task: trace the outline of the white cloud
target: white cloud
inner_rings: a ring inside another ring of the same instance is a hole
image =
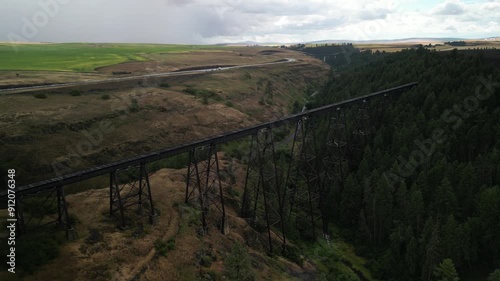
[[[500,2],[497,2],[491,1],[481,6],[481,9],[487,11],[496,11],[500,10]]]
[[[381,19],[385,19],[386,17],[390,12],[388,9],[375,9],[373,10],[363,10],[359,12],[359,18],[363,20],[370,20]]]
[[[434,8],[434,9],[432,13],[436,15],[459,15],[465,13],[465,5],[459,0],[446,0],[445,3],[441,4]]]
[[[61,10],[59,14],[30,41],[78,41],[188,43],[209,43],[250,41],[267,42],[298,42],[331,39],[358,40],[371,40],[416,37],[487,37],[499,35],[498,12],[500,8],[500,1],[471,0],[464,2],[457,0],[446,0],[438,4],[430,0],[353,0],[349,1],[325,0],[150,0],[146,3],[138,0],[93,0],[79,1],[73,0]],[[0,41],[5,41],[9,32],[20,32],[23,26],[22,17],[30,18],[39,9],[37,1],[19,0],[4,0],[1,10],[6,12],[5,16],[0,16]]]

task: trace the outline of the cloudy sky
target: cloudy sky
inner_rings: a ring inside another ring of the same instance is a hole
[[[264,42],[303,42],[319,40],[363,40],[396,39],[414,37],[442,37],[479,38],[500,36],[500,0],[347,0],[343,1],[329,0],[145,0],[2,0],[0,6],[0,41],[67,42],[140,42],[163,43],[220,43],[249,41]]]

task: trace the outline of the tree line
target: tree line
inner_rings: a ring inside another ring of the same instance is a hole
[[[490,280],[498,280],[499,271],[492,273],[500,264],[500,70],[481,55],[466,56],[457,51],[441,54],[421,48],[392,53],[352,52],[351,64],[341,70],[333,68],[330,79],[324,89],[314,102],[314,106],[320,106],[415,81],[420,82],[416,89],[403,95],[398,101],[386,105],[382,127],[370,136],[359,163],[351,163],[351,172],[339,185],[329,187],[328,210],[329,220],[342,229],[345,237],[351,240],[360,254],[369,258],[368,266],[376,278],[383,280],[452,280],[473,275],[472,280],[483,280],[491,273]],[[357,56],[365,56],[361,61]]]

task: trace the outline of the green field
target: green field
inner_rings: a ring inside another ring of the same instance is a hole
[[[34,44],[18,45],[18,52],[9,44],[0,44],[0,70],[18,70],[55,71],[91,72],[99,67],[134,61],[148,61],[148,54],[163,53],[171,53],[198,50],[208,51],[215,50],[221,47],[209,46],[175,45],[143,44],[93,44],[72,43],[70,44]]]

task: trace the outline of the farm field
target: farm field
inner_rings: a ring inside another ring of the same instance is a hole
[[[60,71],[87,72],[93,72],[96,68],[111,65],[127,62],[140,61],[145,61],[149,60],[148,56],[152,54],[171,53],[194,51],[217,51],[217,47],[211,46],[169,45],[141,44],[124,44],[71,43],[67,44],[23,44],[17,46],[17,51],[9,44],[0,44],[0,70]]]
[[[409,43],[405,42],[399,43],[377,44],[353,44],[354,47],[363,50],[363,49],[367,50],[391,52],[397,52],[403,49],[415,47],[416,45],[421,44],[426,45],[431,44],[434,46],[429,48],[430,50],[443,51],[450,51],[454,49],[461,50],[477,49],[478,48],[483,49],[487,49],[500,48],[500,41],[465,41],[469,46],[455,46],[447,45],[442,43],[434,42],[419,42]]]
[[[112,77],[123,77],[129,75],[139,75],[169,72],[191,67],[208,67],[222,65],[240,65],[272,62],[287,57],[296,58],[297,53],[283,52],[263,47],[236,47],[214,46],[169,45],[123,44],[78,44],[28,44],[19,46],[19,52],[15,53],[10,45],[0,45],[0,87],[19,86],[77,82],[106,79]]]

